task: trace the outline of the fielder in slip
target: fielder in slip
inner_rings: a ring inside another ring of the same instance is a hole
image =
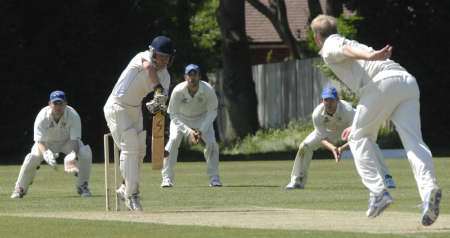
[[[324,147],[332,152],[336,162],[339,162],[342,153],[348,145],[348,143],[338,146],[340,140],[340,136],[344,129],[350,126],[353,120],[355,112],[350,103],[339,99],[336,88],[332,87],[323,88],[321,95],[322,103],[315,108],[312,114],[312,118],[314,127],[314,131],[309,134],[300,145],[295,160],[291,175],[291,180],[285,189],[303,189],[307,182],[309,165],[311,161],[314,151],[320,147]],[[395,188],[395,183],[384,161],[381,157],[377,157],[385,185],[389,188]]]
[[[174,174],[173,170],[177,161],[178,150],[183,137],[188,136],[190,141],[194,144],[202,143],[205,146],[204,153],[207,165],[207,173],[210,179],[210,187],[218,187],[222,186],[219,176],[219,172],[218,168],[219,162],[219,149],[215,137],[215,133],[213,127],[213,122],[217,115],[218,100],[214,90],[207,82],[201,81],[200,68],[194,64],[190,64],[185,69],[185,81],[177,85],[174,89],[169,101],[168,112],[171,118],[169,139],[166,145],[165,149],[169,154],[164,160],[162,172],[162,180],[161,187],[172,187],[174,183]]]
[[[56,169],[56,159],[61,152],[66,155],[64,159],[64,169],[66,173],[74,174],[77,178],[76,188],[79,195],[83,197],[90,197],[91,193],[89,190],[88,185],[92,163],[92,153],[89,145],[84,145],[81,140],[81,121],[79,116],[75,109],[67,105],[65,93],[61,91],[54,91],[50,94],[49,105],[40,110],[35,120],[34,127],[34,139],[35,143],[32,148],[30,153],[26,155],[17,180],[14,191],[10,198],[22,198],[27,192],[39,168],[42,161],[44,160],[51,166]]]
[[[379,149],[376,145],[376,138],[380,125],[386,120],[391,120],[399,134],[414,174],[422,202],[422,210],[421,223],[425,226],[433,225],[439,214],[439,205],[442,193],[437,184],[431,151],[422,139],[420,116],[419,88],[415,78],[397,63],[389,59],[392,52],[392,47],[387,45],[379,51],[353,40],[349,40],[338,34],[336,20],[333,16],[319,15],[312,21],[311,26],[316,44],[321,48],[320,53],[324,61],[337,76],[352,90],[359,95],[360,99],[348,138],[349,144],[354,157],[357,170],[362,179],[363,184],[370,190],[369,207],[366,214],[369,217],[376,217],[394,201],[384,185],[378,164]]]
[[[140,165],[146,153],[146,133],[143,129],[143,121],[141,107],[142,99],[160,85],[163,89],[166,99],[169,90],[170,78],[167,68],[171,63],[173,59],[175,51],[172,42],[168,37],[162,36],[157,36],[149,46],[149,50],[138,53],[130,62],[120,76],[104,107],[105,118],[112,135],[114,142],[121,150],[120,157],[120,170],[125,183],[117,190],[118,196],[122,199],[129,210],[134,211],[138,211],[142,210],[139,195],[139,183]]]

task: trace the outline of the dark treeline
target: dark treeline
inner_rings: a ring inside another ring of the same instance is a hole
[[[162,34],[170,36],[185,49],[177,51],[177,60],[170,70],[175,80],[180,80],[176,73],[181,72],[184,62],[195,59],[190,53],[190,40],[189,27],[182,24],[189,24],[189,6],[179,1],[168,1],[163,4],[151,1],[110,1],[104,0],[74,1],[41,1],[9,0],[1,2],[0,13],[0,64],[2,95],[1,105],[2,113],[0,127],[2,131],[0,147],[4,162],[7,157],[20,162],[33,144],[33,122],[39,110],[47,104],[50,91],[57,89],[66,91],[69,103],[80,113],[83,127],[83,141],[92,145],[95,155],[102,155],[102,136],[107,130],[103,114],[103,106],[112,88],[121,72],[136,53],[145,50],[155,36]],[[178,18],[169,18],[168,10]],[[94,157],[97,162],[103,159]]]
[[[0,103],[2,111],[0,127],[0,150],[3,164],[9,159],[19,163],[30,149],[33,142],[33,122],[39,110],[47,104],[49,92],[56,89],[64,90],[68,96],[69,104],[75,107],[82,119],[83,127],[83,141],[91,145],[94,151],[94,161],[102,161],[102,136],[107,130],[102,108],[114,84],[129,61],[135,54],[146,49],[152,38],[163,33],[174,39],[177,52],[175,63],[170,70],[175,81],[181,80],[180,74],[184,65],[190,62],[206,64],[211,60],[193,47],[189,26],[189,20],[201,1],[176,0],[158,1],[116,0],[70,0],[64,1],[48,0],[44,1],[0,0],[0,63],[2,99]],[[394,1],[390,0],[374,1],[353,1],[346,2],[364,18],[358,26],[358,39],[379,48],[388,43],[394,46],[393,58],[407,68],[418,80],[421,90],[421,104],[423,133],[426,141],[432,148],[447,148],[450,135],[450,117],[448,101],[450,66],[449,61],[450,41],[446,38],[450,33],[450,1]]]

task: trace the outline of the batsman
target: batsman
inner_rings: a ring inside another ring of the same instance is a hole
[[[140,203],[139,190],[139,182],[140,166],[145,155],[146,151],[146,133],[143,129],[143,120],[141,106],[143,98],[158,87],[162,87],[163,94],[158,99],[161,104],[165,104],[169,90],[170,78],[167,67],[172,63],[175,51],[171,39],[165,36],[157,36],[151,43],[148,50],[137,54],[130,62],[120,76],[111,93],[104,107],[105,118],[112,135],[114,142],[121,151],[120,156],[120,169],[124,182],[116,191],[119,198],[124,201],[128,209],[132,211],[141,211],[142,207]]]

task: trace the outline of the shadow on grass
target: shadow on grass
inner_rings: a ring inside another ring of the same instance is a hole
[[[260,187],[263,188],[268,188],[279,187],[281,186],[273,185],[257,185],[254,184],[250,185],[225,185],[222,187],[240,188],[238,187],[247,188],[251,188],[249,187],[256,188]]]
[[[271,161],[290,160],[294,161],[297,151],[287,151],[285,152],[278,152],[258,153],[245,155],[239,154],[241,155],[236,155],[220,154],[219,159],[221,162],[226,161]],[[178,161],[187,162],[192,162],[205,161],[204,157],[202,153],[198,151],[180,151],[178,157]],[[332,154],[325,150],[317,150],[314,154],[313,159],[332,159]]]

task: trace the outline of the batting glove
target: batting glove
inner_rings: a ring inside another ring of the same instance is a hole
[[[162,94],[159,94],[154,96],[154,100],[160,105],[165,105],[167,101],[168,97]]]
[[[165,103],[158,102],[156,99],[154,99],[147,103],[146,102],[146,106],[149,112],[153,114],[158,113],[156,112],[161,112],[165,113],[167,110],[167,105],[166,107]]]

